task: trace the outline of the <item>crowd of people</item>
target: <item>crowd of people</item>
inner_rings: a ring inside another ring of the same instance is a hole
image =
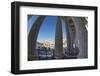
[[[39,47],[36,49],[38,52],[39,59],[53,59],[54,57],[54,49],[43,47]]]
[[[46,60],[51,59],[55,59],[55,50],[50,48],[44,47],[39,47],[36,49],[38,51],[38,55],[40,60],[42,59],[43,61],[43,59],[45,60],[48,59]],[[70,58],[74,59],[72,58],[77,58],[77,57],[79,53],[79,49],[75,44],[73,47],[69,48],[68,47],[63,49],[64,51],[65,56],[63,57],[66,59],[70,59]]]

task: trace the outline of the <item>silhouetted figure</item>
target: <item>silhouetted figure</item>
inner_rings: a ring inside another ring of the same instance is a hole
[[[66,54],[65,57],[69,59],[72,59],[77,58],[77,57],[79,53],[79,49],[74,43],[73,47],[69,48],[67,48],[65,54]]]

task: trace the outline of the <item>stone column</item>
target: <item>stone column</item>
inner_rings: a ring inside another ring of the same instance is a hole
[[[42,23],[45,17],[46,16],[39,16],[33,25],[29,33],[28,38],[28,60],[38,60],[38,53],[36,49],[37,37]]]
[[[61,19],[62,18],[58,17],[57,26],[56,24],[56,29],[55,42],[55,57],[56,59],[60,59],[64,57],[63,46],[63,39],[62,28]]]
[[[64,20],[66,24],[66,28],[68,29],[65,29],[69,31],[69,33],[66,38],[67,38],[67,46],[68,44],[67,48],[69,48],[69,49],[73,47],[73,44],[75,39],[76,33],[75,26],[73,22],[71,17],[69,16],[67,17],[63,17]],[[66,30],[66,32],[67,32],[67,31]]]
[[[32,16],[33,15],[28,15],[28,21]]]

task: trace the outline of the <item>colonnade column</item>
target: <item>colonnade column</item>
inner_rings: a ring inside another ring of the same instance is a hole
[[[58,59],[59,59],[64,57],[63,46],[63,37],[62,28],[61,17],[58,17],[58,19],[56,27],[55,42],[55,58]]]
[[[36,50],[37,38],[41,25],[45,17],[46,16],[39,16],[35,22],[34,24],[33,24],[28,36],[28,60],[38,60],[38,51]]]

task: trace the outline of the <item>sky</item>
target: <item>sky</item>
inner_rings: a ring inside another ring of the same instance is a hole
[[[42,42],[49,39],[50,40],[54,41],[55,39],[56,26],[58,17],[56,16],[46,16],[44,20],[41,25],[41,27],[38,34],[37,41]],[[28,21],[28,30],[29,32],[32,26],[35,22],[36,20],[39,16],[37,16],[33,15]],[[63,19],[61,20],[62,24],[63,36],[64,39],[66,36],[65,23]]]

